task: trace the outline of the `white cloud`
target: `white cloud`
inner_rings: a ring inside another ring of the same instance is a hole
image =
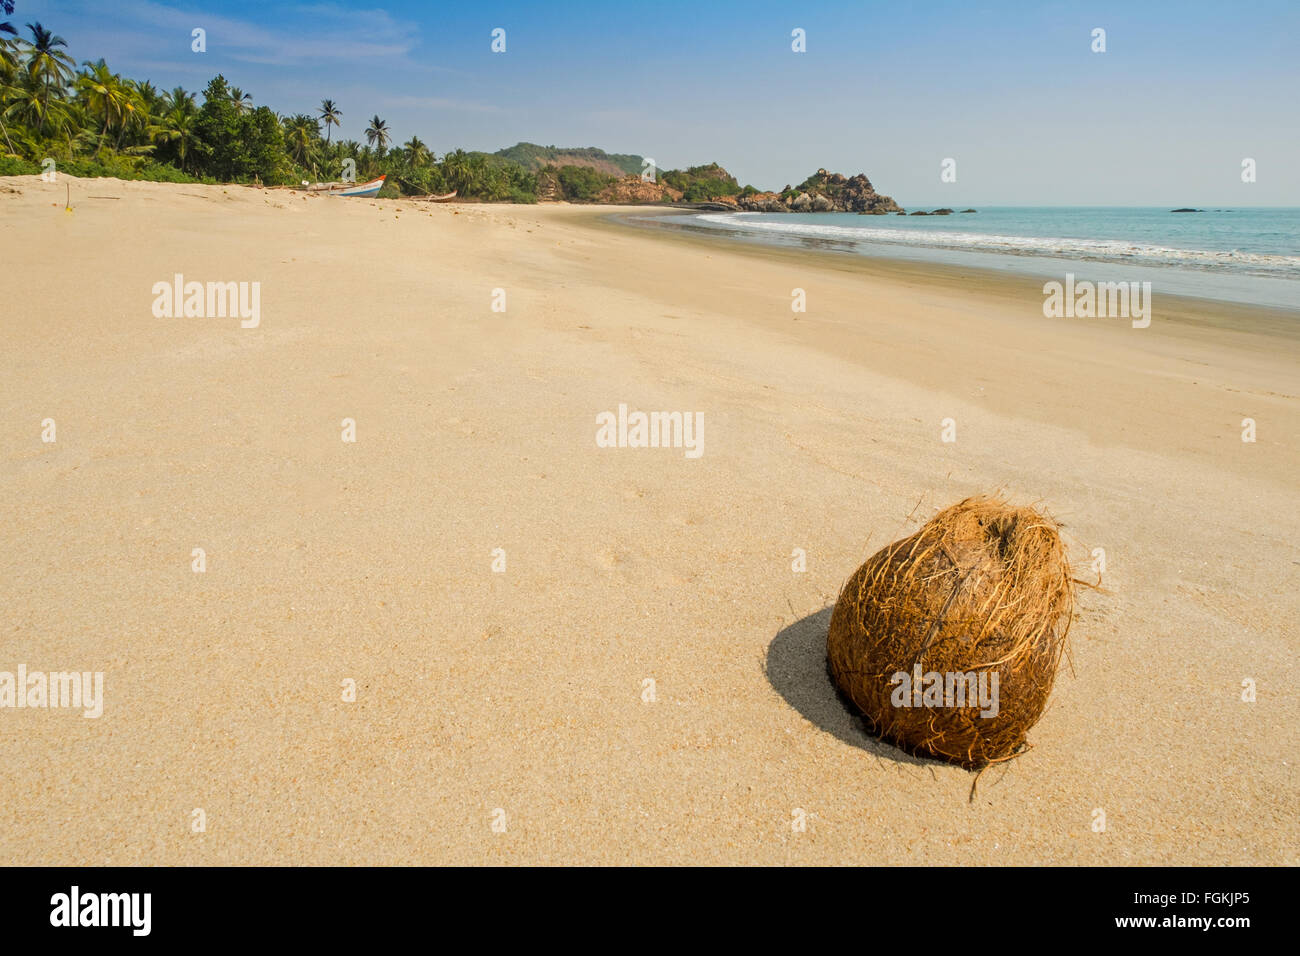
[[[330,3],[295,8],[298,19],[286,28],[269,28],[249,21],[205,11],[179,9],[148,0],[122,0],[111,7],[116,29],[129,31],[157,52],[159,35],[171,35],[176,45],[188,51],[190,31],[198,26],[206,30],[208,51],[220,50],[233,60],[274,65],[305,62],[366,61],[392,66],[418,66],[406,58],[419,38],[418,26],[396,20],[382,9],[351,10]],[[104,15],[98,5],[82,4],[83,16],[89,20]]]

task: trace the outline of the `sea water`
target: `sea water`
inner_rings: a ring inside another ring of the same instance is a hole
[[[1207,207],[1198,212],[1176,213],[1169,208],[1099,207],[982,207],[975,213],[955,213],[945,216],[864,216],[853,213],[790,214],[780,213],[708,213],[661,217],[656,220],[749,241],[982,268],[1059,279],[1067,272],[1096,281],[1150,281],[1156,294],[1180,294],[1300,310],[1300,208]]]

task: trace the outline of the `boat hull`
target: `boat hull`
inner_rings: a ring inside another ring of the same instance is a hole
[[[430,202],[435,203],[452,201],[457,195],[457,191],[453,190],[452,192],[441,195],[409,196],[402,197],[410,201],[421,202]]]
[[[373,197],[380,191],[384,184],[386,176],[382,176],[374,180],[353,186],[330,190],[327,195],[355,198],[360,197]]]

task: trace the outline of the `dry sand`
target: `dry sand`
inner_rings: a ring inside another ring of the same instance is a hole
[[[0,178],[0,237],[4,245],[0,430],[3,621],[0,669],[104,671],[106,704],[99,720],[62,710],[0,710],[0,864],[389,863],[1296,864],[1297,818],[1297,457],[1297,316],[1157,296],[1150,329],[1119,319],[1044,319],[1040,282],[709,242],[606,222],[607,208],[409,205],[240,188],[72,180],[73,214],[63,212],[64,182]],[[837,589],[867,555],[968,493],[999,488],[1064,519],[1081,570],[1104,548],[1106,594],[1083,590],[1071,657],[1026,756],[985,773],[972,803],[968,772],[908,757],[865,736],[833,694],[824,671],[825,630]],[[188,280],[261,282],[261,326],[248,330],[231,318],[154,318],[152,285],[180,273]],[[635,410],[702,411],[704,452],[596,447],[596,416],[623,403]],[[808,313],[791,313],[792,288],[807,290]],[[340,441],[342,419],[356,419],[357,443]],[[1240,440],[1244,417],[1259,423],[1256,443]],[[507,312],[491,312],[493,289],[507,290]],[[942,419],[955,419],[957,442],[940,441]],[[191,571],[192,549],[206,549],[207,572]],[[41,442],[43,419],[56,420],[57,442]],[[807,572],[791,572],[793,549],[806,550]],[[1257,682],[1257,702],[1241,701],[1245,678]]]

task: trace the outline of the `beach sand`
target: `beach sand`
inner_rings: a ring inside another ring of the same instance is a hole
[[[822,863],[827,864],[1297,864],[1298,469],[1300,340],[1294,315],[1157,296],[1149,329],[1118,319],[1044,319],[1041,281],[712,241],[610,222],[608,207],[435,205],[309,197],[281,190],[70,179],[74,212],[64,212],[65,181],[0,178],[0,232],[6,253],[0,403],[2,670],[103,671],[104,715],[52,709],[0,709],[0,864]],[[1082,589],[1070,656],[1026,755],[985,772],[971,802],[971,773],[907,756],[866,736],[832,691],[823,662],[829,611],[843,582],[867,556],[965,495],[998,489],[1061,518],[1081,577],[1104,548],[1104,591]],[[260,326],[244,330],[237,318],[154,318],[154,283],[185,280],[260,282]],[[596,415],[628,408],[703,413],[702,451],[596,447]],[[792,289],[806,290],[807,313],[791,312]],[[1257,422],[1257,442],[1241,441],[1243,418]],[[340,440],[345,418],[356,420],[356,443]],[[192,572],[193,548],[205,549],[206,572]],[[57,441],[41,442],[44,419],[55,419]]]

